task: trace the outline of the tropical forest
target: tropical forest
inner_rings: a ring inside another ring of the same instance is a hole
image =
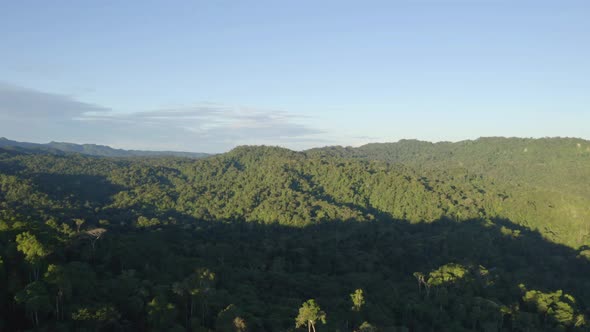
[[[348,147],[334,146],[297,151],[271,146],[239,146],[226,153],[211,155],[184,155],[90,154],[80,151],[5,145],[0,148],[0,331],[189,331],[200,332],[331,331],[350,332],[477,331],[590,331],[590,141],[572,138],[512,138],[490,137],[473,140],[435,143],[413,140]]]

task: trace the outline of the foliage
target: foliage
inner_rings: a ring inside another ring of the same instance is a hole
[[[295,320],[296,324],[296,327],[309,326],[314,332],[316,331],[315,326],[318,321],[326,325],[326,313],[321,310],[319,306],[314,299],[310,299],[303,303],[299,310],[298,315]]]
[[[352,309],[354,311],[355,311],[359,312],[365,303],[365,301],[362,289],[356,289],[354,293],[350,294],[350,297],[353,304]]]
[[[299,152],[273,147],[239,147],[228,153],[199,160],[178,158],[97,158],[0,149],[0,285],[0,327],[8,331],[38,330],[55,331],[149,331],[285,331],[293,328],[293,318],[302,313],[301,327],[325,321],[325,330],[357,331],[588,331],[590,256],[590,195],[586,181],[590,176],[589,142],[572,139],[497,139],[435,144],[412,141],[352,148],[328,148]]]

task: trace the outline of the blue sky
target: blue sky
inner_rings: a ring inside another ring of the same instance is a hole
[[[62,141],[105,144],[125,148],[223,152],[241,144],[267,144],[299,149],[328,145],[358,145],[370,142],[414,138],[432,141],[474,139],[481,136],[515,136],[526,137],[569,136],[590,138],[590,1],[457,0],[371,1],[211,1],[6,1],[0,3],[0,136],[33,142]]]

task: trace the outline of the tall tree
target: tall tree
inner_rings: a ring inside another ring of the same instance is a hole
[[[39,316],[40,313],[48,313],[51,307],[49,295],[45,286],[41,281],[34,281],[25,287],[22,291],[18,292],[15,296],[15,300],[17,303],[24,304],[25,308],[30,314],[35,326],[39,326],[40,321]]]
[[[17,249],[25,255],[25,260],[31,264],[33,271],[33,280],[39,280],[40,275],[39,274],[40,266],[42,258],[46,256],[49,253],[39,240],[38,242],[37,237],[29,232],[24,232],[17,235],[16,238],[17,245]]]
[[[74,219],[75,225],[76,225],[77,233],[81,232],[80,231],[81,226],[85,223],[85,220],[84,219],[76,218],[78,219]]]
[[[44,281],[48,283],[53,289],[52,290],[55,295],[55,316],[57,320],[64,318],[63,308],[64,304],[64,299],[70,298],[72,291],[72,286],[71,281],[67,273],[66,269],[62,266],[52,264],[48,266],[47,270],[44,275]]]
[[[296,328],[306,326],[308,327],[308,331],[312,331],[316,332],[315,324],[319,321],[325,324],[326,322],[326,313],[323,311],[321,309],[314,299],[310,299],[302,304],[301,308],[299,309],[299,313],[295,320],[296,322]]]
[[[351,309],[356,312],[360,312],[363,305],[365,304],[364,293],[362,289],[356,289],[355,292],[350,294],[350,296],[352,303],[353,304]]]

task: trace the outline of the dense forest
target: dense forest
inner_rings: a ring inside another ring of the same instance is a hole
[[[297,152],[277,147],[241,146],[227,153],[199,159],[176,157],[96,157],[73,153],[57,154],[46,150],[0,149],[0,331],[363,331],[590,331],[590,142],[579,139],[486,138],[455,143],[432,143],[416,141],[367,145],[357,148],[329,147]]]

